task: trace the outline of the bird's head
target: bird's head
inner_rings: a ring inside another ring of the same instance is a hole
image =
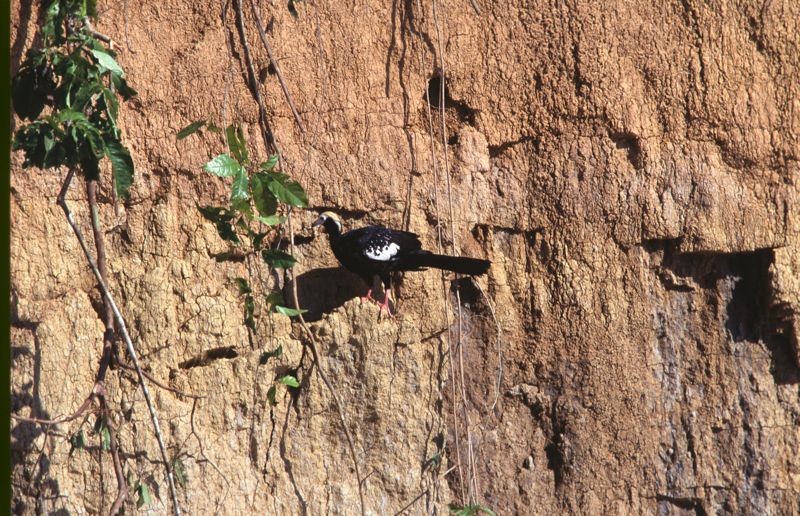
[[[340,234],[342,229],[342,224],[341,220],[337,214],[331,211],[327,211],[322,213],[316,221],[311,225],[314,227],[323,226],[329,234],[334,235]]]

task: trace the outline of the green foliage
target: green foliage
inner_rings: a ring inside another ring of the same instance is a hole
[[[294,388],[298,388],[300,384],[299,383],[295,376],[291,375],[286,375],[278,379],[278,383]]]
[[[257,253],[269,267],[285,269],[291,268],[297,263],[296,259],[284,250],[269,247],[267,236],[278,237],[281,223],[287,218],[278,214],[282,204],[291,207],[308,207],[307,195],[299,183],[290,179],[288,175],[274,170],[280,163],[279,155],[273,155],[257,165],[251,161],[243,129],[237,125],[230,125],[224,131],[224,141],[228,152],[216,156],[203,166],[206,171],[218,177],[232,178],[229,207],[197,206],[203,217],[214,223],[220,237],[232,245],[245,247],[244,256]],[[255,301],[253,290],[243,277],[235,280],[240,295],[244,296],[244,315],[246,326],[255,330]],[[301,315],[305,310],[287,307],[280,292],[274,292],[265,297],[271,311],[289,316]],[[210,129],[218,129],[204,119],[191,123],[179,131],[177,138],[183,139],[205,127]],[[231,253],[223,253],[218,260],[234,257]]]
[[[294,375],[285,375],[277,379],[269,389],[267,393],[267,399],[271,407],[275,407],[277,403],[276,398],[278,385],[283,385],[289,388],[300,388],[300,383]],[[261,363],[267,362],[265,361]]]
[[[80,429],[70,436],[70,444],[71,446],[69,454],[70,456],[74,450],[83,450],[86,446],[86,440],[85,435],[82,429]]]
[[[209,161],[204,167],[205,170],[219,177],[228,177],[235,176],[242,168],[239,163],[227,154],[222,154]]]
[[[115,52],[96,39],[86,27],[84,18],[96,16],[95,0],[53,0],[45,12],[45,19],[41,31],[42,47],[31,49],[12,80],[12,104],[18,116],[29,123],[22,125],[15,134],[12,149],[24,151],[24,167],[54,168],[63,166],[80,169],[89,179],[98,179],[99,165],[104,158],[110,159],[118,196],[127,197],[134,174],[134,165],[128,150],[121,142],[118,125],[119,105],[118,96],[127,101],[137,93],[127,84],[123,70],[115,58]]]
[[[278,214],[281,203],[294,207],[308,207],[307,195],[299,183],[290,179],[285,173],[273,171],[279,162],[279,155],[272,155],[268,160],[257,165],[251,162],[243,129],[237,125],[229,125],[224,132],[224,139],[228,152],[216,156],[204,165],[204,169],[215,176],[232,178],[229,207],[198,207],[205,218],[214,223],[221,237],[232,244],[241,244],[246,239],[252,246],[253,252],[260,253],[271,267],[291,268],[297,261],[284,251],[267,248],[265,244],[266,236],[277,231],[286,218]],[[179,139],[187,137],[205,126],[211,129],[213,125],[204,120],[191,122],[177,134]],[[260,230],[260,226],[266,226],[266,231]]]
[[[176,481],[181,487],[185,489],[188,482],[188,477],[185,466],[179,458],[175,458],[172,465]]]
[[[262,365],[266,364],[269,359],[273,357],[278,358],[282,355],[282,345],[280,345],[272,351],[262,353],[260,360],[260,364]]]
[[[137,495],[137,500],[136,504],[137,508],[140,508],[151,503],[152,499],[148,486],[146,484],[139,482],[136,487],[135,491]]]
[[[277,268],[289,268],[293,267],[297,260],[289,254],[279,250],[271,249],[264,249],[261,254],[264,261],[271,266]]]
[[[98,416],[95,423],[94,428],[94,433],[100,436],[101,440],[101,446],[104,451],[108,451],[111,449],[110,442],[110,431],[104,418]]]
[[[477,504],[462,506],[452,503],[448,505],[450,514],[457,516],[477,516],[482,513],[492,516],[497,516],[491,509]]]
[[[307,312],[307,309],[298,309],[290,308],[278,305],[274,307],[277,312],[284,315],[289,316],[296,316]]]

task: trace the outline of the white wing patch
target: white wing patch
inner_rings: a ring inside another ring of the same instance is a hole
[[[389,261],[395,256],[400,248],[396,243],[389,243],[384,246],[369,246],[364,252],[365,256],[371,259],[379,261]]]

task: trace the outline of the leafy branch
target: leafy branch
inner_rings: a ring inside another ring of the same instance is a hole
[[[228,152],[219,154],[204,165],[204,170],[218,177],[231,178],[229,206],[198,206],[200,213],[215,226],[220,237],[231,245],[232,252],[217,258],[225,259],[230,256],[239,256],[235,252],[238,248],[244,256],[259,256],[269,268],[291,269],[297,262],[296,258],[280,248],[270,246],[270,242],[280,242],[280,227],[287,219],[281,213],[291,207],[308,207],[307,195],[300,184],[281,172],[275,170],[279,162],[278,154],[270,156],[266,161],[258,163],[252,161],[241,126],[231,125],[224,130],[224,138]],[[244,298],[245,311],[244,318],[249,329],[255,331],[255,300],[253,289],[247,279],[239,277],[234,280],[239,291]],[[289,316],[296,316],[306,311],[287,307],[280,291],[276,289],[263,297],[270,311]],[[205,127],[213,132],[222,131],[207,120],[193,122],[178,132],[177,139],[183,139]]]
[[[134,166],[129,150],[121,141],[121,132],[117,124],[119,113],[119,95],[125,102],[137,94],[128,84],[123,70],[116,60],[116,53],[102,44],[95,36],[96,32],[89,30],[88,17],[96,15],[94,1],[56,0],[49,5],[41,32],[43,48],[31,49],[12,81],[12,100],[14,108],[20,118],[31,121],[16,132],[13,143],[13,150],[22,150],[25,156],[24,167],[53,168],[65,166],[71,169],[79,168],[88,180],[99,180],[99,163],[104,158],[110,159],[117,196],[126,197],[133,180]]]
[[[166,472],[175,514],[181,514],[173,479],[156,413],[123,318],[107,287],[104,240],[98,214],[96,195],[100,174],[100,162],[106,158],[110,161],[115,195],[127,198],[134,175],[134,165],[129,149],[121,142],[121,132],[118,126],[119,97],[125,102],[137,94],[127,83],[123,69],[116,60],[116,53],[101,42],[111,43],[111,39],[95,31],[90,22],[97,17],[96,0],[53,0],[46,9],[41,34],[43,47],[30,50],[12,81],[12,102],[18,116],[27,122],[15,133],[12,149],[24,152],[24,167],[51,169],[67,168],[68,172],[58,196],[58,202],[77,238],[103,295],[105,328],[102,353],[94,385],[85,401],[74,414],[50,420],[31,420],[43,425],[51,425],[75,419],[90,411],[94,400],[100,405],[95,432],[101,436],[101,448],[111,452],[119,490],[110,510],[111,514],[119,513],[129,492],[125,478],[115,429],[112,425],[105,387],[105,378],[111,362],[116,330],[115,323],[126,344],[146,400]],[[97,257],[96,264],[66,202],[66,194],[77,170],[85,179]],[[70,440],[73,449],[86,443],[81,429]]]

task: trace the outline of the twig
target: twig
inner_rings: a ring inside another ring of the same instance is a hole
[[[251,8],[261,40],[267,52],[287,101],[296,121],[301,133],[306,133],[302,121],[294,103],[279,67],[278,62],[275,58],[270,44],[267,38],[257,9],[253,0],[249,0]]]
[[[89,396],[84,401],[80,407],[76,411],[69,415],[50,419],[30,418],[11,413],[10,417],[15,420],[19,421],[44,425],[56,425],[74,420],[84,415],[89,408],[96,395],[94,388]]]
[[[446,93],[445,88],[446,78],[445,55],[445,46],[440,25],[436,0],[432,0],[433,17],[436,29],[439,49],[440,70],[441,74],[439,102],[444,164],[444,174],[446,179],[449,213],[449,218],[451,237],[451,250],[455,255],[456,247],[455,226],[449,166],[448,162],[447,131],[445,116],[445,105]],[[471,430],[466,395],[466,390],[464,378],[463,348],[462,344],[463,318],[461,303],[460,290],[456,288],[456,298],[458,322],[457,344],[459,359],[459,373],[461,385],[462,408],[464,416],[465,430],[467,435],[468,467],[469,482],[468,487],[468,494],[471,501],[475,501],[474,497],[476,490],[474,455],[472,448]]]
[[[102,417],[105,421],[109,431],[110,450],[118,487],[117,495],[110,511],[111,516],[117,515],[128,494],[128,487],[123,473],[116,433],[110,421],[110,412],[107,402],[104,384],[105,378],[110,363],[115,338],[114,315],[109,302],[104,298],[105,313],[104,318],[105,329],[103,339],[103,348],[95,384]],[[107,279],[106,257],[103,233],[101,229],[97,201],[97,188],[98,184],[96,180],[87,180],[86,185],[88,203],[93,234],[97,256],[97,264],[100,275],[103,280]]]
[[[348,428],[342,405],[337,393],[323,369],[316,347],[316,341],[302,314],[298,316],[302,326],[309,338],[311,351],[319,374],[334,400],[342,427],[348,443],[348,447],[354,467],[356,478],[362,516],[366,516],[366,507],[362,484],[362,479],[352,436]],[[244,26],[241,0],[236,0],[236,15],[237,25],[244,51],[246,65],[253,95],[259,107],[260,122],[266,150],[270,151],[271,146],[278,155],[282,170],[284,160],[278,144],[272,133],[267,119],[266,112],[258,87],[251,57],[251,52],[247,40]],[[291,253],[294,254],[294,234],[292,226],[292,212],[290,207],[287,214],[287,223],[290,234],[290,245]],[[293,276],[293,292],[295,307],[299,308],[296,280]]]
[[[360,503],[360,507],[362,516],[366,516],[366,507],[362,484],[363,484],[354,444],[352,436],[348,427],[341,402],[337,393],[324,370],[322,366],[316,346],[316,339],[301,313],[299,317],[302,327],[308,336],[310,341],[308,345],[310,347],[317,371],[330,393],[335,403],[341,424],[347,440],[349,450],[354,467],[356,477]],[[294,255],[294,234],[292,222],[292,213],[290,209],[287,215],[287,223],[290,235],[290,254]],[[292,273],[292,288],[295,308],[300,309],[298,294],[296,276]]]
[[[155,433],[166,472],[173,503],[175,516],[180,516],[180,508],[174,483],[171,465],[168,459],[166,450],[161,433],[156,412],[148,389],[144,380],[144,376],[138,363],[137,355],[123,318],[106,285],[93,259],[81,232],[74,219],[65,198],[67,191],[74,176],[74,170],[70,168],[58,197],[58,203],[64,212],[68,222],[76,236],[93,273],[104,298],[108,303],[112,310],[120,331],[126,344],[127,349],[136,369],[141,387],[149,410]]]
[[[193,399],[204,399],[208,397],[205,395],[197,395],[185,392],[164,384],[156,379],[146,371],[142,370],[142,374],[153,384],[163,389],[174,393],[181,396]],[[136,371],[136,368],[126,363],[119,363],[118,365],[124,369],[131,371]]]
[[[84,29],[95,38],[105,42],[113,50],[116,45],[114,41],[110,37],[96,31],[88,17],[83,18]]]
[[[111,516],[116,516],[120,512],[122,505],[127,498],[129,494],[127,483],[124,474],[122,463],[120,456],[119,445],[115,428],[111,419],[106,399],[105,389],[103,388],[98,397],[101,407],[101,414],[109,433],[109,445],[118,487],[117,495],[111,507],[110,512]]]
[[[265,142],[267,154],[271,151],[270,147],[274,148],[275,152],[280,154],[268,122],[266,110],[261,97],[259,86],[254,69],[252,60],[250,47],[247,40],[242,9],[242,0],[236,0],[236,21],[244,53],[246,67],[248,72],[248,81],[250,85],[251,92],[257,102],[259,110],[259,119],[262,136]]]
[[[453,400],[453,417],[455,449],[457,469],[459,476],[459,487],[461,491],[461,499],[465,500],[463,468],[461,462],[460,437],[457,410],[455,401],[456,397],[456,379],[452,348],[452,334],[450,322],[450,308],[445,279],[445,274],[443,270],[440,275],[445,319],[448,335],[448,362],[450,370],[452,396]],[[426,88],[426,107],[430,140],[431,158],[434,177],[434,194],[437,236],[437,253],[442,254],[444,250],[441,222],[440,208],[438,190],[439,192],[438,163],[434,144],[433,121],[429,90]]]
[[[411,501],[395,513],[395,516],[397,516],[401,514],[408,509],[423,496],[430,492],[430,487],[421,491],[418,496]],[[438,478],[444,478],[448,474],[454,470],[458,466],[453,466],[446,471],[438,476]]]

